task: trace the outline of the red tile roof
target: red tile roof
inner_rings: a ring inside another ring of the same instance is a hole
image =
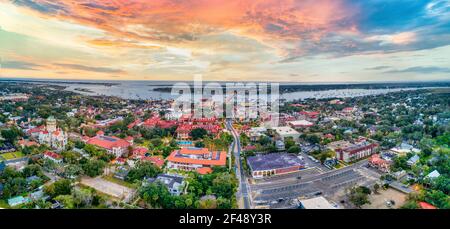
[[[424,202],[419,202],[419,204],[420,208],[425,209],[436,209],[438,208],[428,203]]]
[[[60,155],[50,151],[46,151],[45,153],[44,151],[44,155],[45,155],[54,159],[60,159],[63,157]]]
[[[227,153],[225,151],[211,152],[205,148],[196,149],[192,148],[184,148],[180,150],[176,150],[171,153],[167,159],[168,161],[178,163],[192,164],[196,164],[210,166],[225,166],[226,162],[226,157]],[[196,158],[190,158],[189,155],[204,155]],[[205,152],[209,152],[206,155]]]
[[[87,142],[87,144],[95,145],[96,146],[107,149],[111,150],[114,148],[124,148],[130,146],[130,143],[125,140],[112,136],[111,137],[103,136],[95,136],[97,137],[90,138]]]
[[[213,172],[213,170],[211,168],[207,167],[201,167],[203,168],[199,168],[196,170],[199,174],[203,175],[208,174]]]
[[[22,139],[23,140],[19,140],[18,143],[19,145],[23,146],[27,146],[27,147],[31,146],[35,146],[39,145],[39,144],[33,141],[30,141]]]
[[[164,164],[165,160],[160,156],[149,156],[151,157],[146,157],[142,158],[142,160],[151,162],[152,163],[161,168]]]

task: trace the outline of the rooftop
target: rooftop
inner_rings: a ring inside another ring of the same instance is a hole
[[[262,154],[254,156],[248,158],[247,161],[252,171],[267,170],[277,169],[290,167],[295,166],[304,166],[304,162],[295,155],[286,153],[272,153],[268,154]]]

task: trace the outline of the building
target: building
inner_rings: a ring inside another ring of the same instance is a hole
[[[409,153],[417,153],[421,151],[413,146],[406,143],[403,143],[398,146],[391,149],[389,150],[392,152],[400,156],[403,156]]]
[[[60,163],[64,162],[62,160],[62,156],[56,153],[49,151],[45,151],[47,152],[44,152],[43,158],[46,159],[50,160],[56,163]]]
[[[336,209],[336,207],[332,205],[329,201],[324,198],[325,197],[319,196],[321,197],[317,197],[309,199],[302,200],[300,201],[300,205],[299,207],[303,209]]]
[[[0,96],[0,101],[12,101],[17,102],[22,101],[26,101],[28,100],[30,96],[26,94],[16,93],[15,94],[11,94]]]
[[[333,142],[327,145],[328,148],[335,151],[339,160],[346,162],[350,162],[364,158],[369,156],[379,151],[379,143],[371,142],[367,140],[359,140],[354,142],[343,141],[339,141]]]
[[[200,148],[190,147],[188,148],[183,148],[178,150],[174,150],[167,158],[168,163],[166,168],[173,169],[177,169],[187,171],[194,171],[211,172],[211,168],[214,166],[226,166],[226,161],[227,153],[224,151],[210,151],[206,148]],[[202,168],[210,168],[207,171]]]
[[[440,173],[436,170],[434,170],[428,174],[425,178],[432,180],[436,179],[436,178],[440,177]]]
[[[421,158],[417,155],[416,155],[412,156],[412,157],[408,159],[407,164],[410,166],[412,166],[418,163],[420,159]]]
[[[131,144],[127,141],[114,136],[109,137],[109,136],[98,135],[94,137],[89,139],[86,143],[92,145],[93,145],[106,150],[107,152],[116,156],[117,157],[119,157],[126,153],[128,153],[128,149]]]
[[[254,141],[252,142],[259,140],[260,137],[262,136],[266,136],[267,128],[263,127],[253,127],[248,130],[248,135],[251,141]]]
[[[177,136],[177,138],[182,140],[186,140],[191,138],[190,134],[192,130],[200,128],[204,129],[209,133],[207,134],[217,135],[220,131],[221,127],[219,125],[213,124],[180,124],[176,130]]]
[[[286,174],[287,173],[295,172],[301,169],[305,168],[305,164],[303,160],[296,156],[292,154],[284,153],[272,153],[268,154],[261,154],[247,158],[247,163],[250,169],[253,178],[261,178],[274,175]]]
[[[304,128],[308,128],[314,125],[315,124],[306,120],[294,120],[296,121],[291,121],[287,123],[293,128],[298,129]]]
[[[145,181],[146,184],[150,184],[152,183],[159,182],[163,184],[168,188],[169,192],[173,195],[180,195],[183,191],[186,185],[186,182],[184,181],[184,177],[176,175],[163,174],[159,174],[156,178],[150,178]]]
[[[295,142],[297,142],[299,141],[300,133],[292,128],[288,126],[283,126],[285,127],[275,127],[271,128],[275,131],[276,136],[280,139],[284,141],[286,139],[284,138],[292,137]]]
[[[368,164],[373,167],[378,169],[379,170],[383,172],[389,172],[390,164],[387,160],[382,159],[379,154],[373,154],[369,159]]]
[[[42,144],[46,144],[53,148],[54,149],[60,150],[64,150],[67,143],[68,137],[66,133],[57,127],[56,119],[52,116],[50,116],[47,120],[45,129],[39,132],[38,139],[39,143]]]

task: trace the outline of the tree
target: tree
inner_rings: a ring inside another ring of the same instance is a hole
[[[82,156],[78,153],[71,151],[65,151],[60,154],[63,156],[64,160],[64,162],[72,164],[76,164],[81,157]]]
[[[197,129],[193,129],[190,133],[190,135],[193,139],[194,140],[202,139],[203,137],[207,135],[207,131],[205,129],[201,128],[195,128]]]
[[[1,135],[7,142],[14,143],[20,135],[21,132],[15,127],[13,127],[10,129],[1,130]]]
[[[44,192],[51,197],[54,198],[61,195],[69,195],[71,192],[72,186],[70,180],[65,179],[61,179],[44,188]]]
[[[132,182],[137,181],[135,180],[140,181],[145,177],[149,178],[154,177],[161,173],[161,170],[150,162],[141,162],[143,163],[138,163],[137,166],[129,171],[125,179]]]
[[[216,209],[217,207],[217,200],[212,198],[204,198],[206,199],[199,200],[198,203],[200,209]]]
[[[75,188],[72,193],[73,200],[74,204],[77,208],[83,207],[87,207],[91,206],[93,199],[93,194],[91,190],[90,189],[80,188]]]
[[[99,160],[88,160],[82,167],[83,169],[85,174],[91,177],[95,177],[100,175],[103,174],[104,169],[106,165],[107,164],[103,161]]]
[[[378,193],[380,186],[377,182],[375,185],[374,183],[373,190],[374,188],[374,193]]]
[[[39,165],[35,164],[31,164],[31,165],[26,166],[23,170],[22,172],[24,177],[29,177],[37,175],[40,175],[41,171],[41,167]]]
[[[172,201],[172,197],[170,193],[165,185],[159,182],[156,182],[149,185],[145,186],[141,189],[141,197],[143,198],[145,202],[153,207],[158,207],[167,208],[173,203]]]
[[[295,142],[292,137],[287,137],[289,138],[285,138],[284,142],[286,150],[287,149],[288,149],[294,146],[295,146],[296,143]]]
[[[27,184],[26,180],[24,178],[20,177],[15,177],[10,179],[4,184],[3,191],[3,196],[9,198],[15,196],[20,195],[25,192],[26,192]]]
[[[369,194],[368,194],[366,189],[362,188],[362,186],[358,187],[354,187],[350,190],[349,197],[350,202],[354,204],[356,207],[360,208],[365,204],[370,204],[370,202],[368,198]]]
[[[237,187],[237,183],[236,178],[232,175],[228,173],[222,173],[222,175],[216,177],[212,182],[213,186],[212,185],[212,190],[216,195],[220,197],[231,198],[234,194]]]
[[[70,195],[60,195],[55,198],[54,199],[59,202],[65,207],[63,208],[69,209],[73,209],[75,206],[74,200],[72,196]]]
[[[65,177],[71,178],[74,177],[81,175],[83,172],[83,168],[82,170],[81,166],[75,164],[71,164],[67,166],[64,171]]]
[[[412,200],[408,200],[410,201],[406,201],[402,207],[401,205],[401,209],[418,209],[419,207],[419,206],[416,201]]]
[[[300,152],[300,150],[299,146],[293,145],[294,146],[289,147],[287,151],[289,153],[291,153],[296,154]]]

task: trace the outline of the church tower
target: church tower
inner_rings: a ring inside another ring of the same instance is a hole
[[[46,127],[47,131],[51,133],[52,132],[56,131],[57,127],[56,119],[52,116],[51,116],[47,119],[46,123]]]

